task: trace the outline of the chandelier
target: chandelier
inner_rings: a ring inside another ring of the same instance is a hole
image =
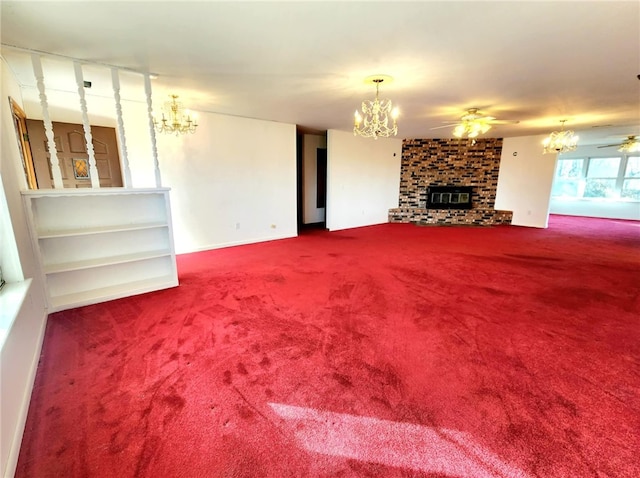
[[[455,137],[460,138],[466,136],[469,138],[476,138],[479,134],[483,134],[491,129],[491,125],[490,121],[494,119],[493,117],[478,117],[475,112],[462,116],[461,121],[454,129],[452,133]]]
[[[171,94],[171,101],[166,102],[163,107],[162,117],[160,121],[153,118],[154,125],[157,132],[170,134],[175,133],[176,135],[190,133],[195,133],[198,124],[196,118],[189,111],[184,109],[181,103],[177,101],[178,95]]]
[[[630,153],[640,152],[640,140],[635,136],[630,136],[626,139],[625,139],[618,149],[619,152]]]
[[[392,81],[391,77],[385,76],[376,76],[365,79],[365,83],[373,83],[376,87],[376,93],[375,100],[364,100],[362,103],[362,114],[356,109],[354,120],[354,135],[359,135],[365,137],[372,137],[376,139],[379,137],[387,137],[397,135],[397,120],[399,113],[398,109],[392,107],[392,102],[387,99],[379,100],[379,87],[382,82],[387,81]],[[391,117],[392,126],[388,125]]]
[[[574,132],[570,130],[564,130],[564,124],[567,120],[560,120],[562,125],[561,130],[552,132],[543,142],[544,149],[542,154],[553,153],[563,153],[573,151],[575,150],[577,146],[578,136],[574,136]]]

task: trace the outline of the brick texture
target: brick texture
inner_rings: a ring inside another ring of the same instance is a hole
[[[425,224],[456,224],[479,225],[509,224],[513,214],[509,211],[496,211],[494,208],[498,179],[502,142],[502,138],[487,138],[474,141],[467,139],[407,139],[403,140],[400,184],[399,207],[389,210],[389,222],[397,222]],[[473,186],[472,209],[426,209],[426,194],[428,186]]]

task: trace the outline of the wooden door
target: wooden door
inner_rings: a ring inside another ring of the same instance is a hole
[[[62,176],[64,188],[91,188],[91,183],[88,161],[88,156],[83,126],[79,124],[53,122],[54,138]],[[91,126],[91,130],[100,186],[105,187],[123,187],[122,177],[115,128]],[[53,188],[53,182],[49,158],[48,145],[42,120],[27,120],[27,129],[39,188]]]

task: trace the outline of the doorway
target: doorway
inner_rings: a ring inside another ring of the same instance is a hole
[[[326,229],[327,189],[327,147],[326,132],[308,131],[301,132],[299,128],[298,135],[298,231],[313,229]]]
[[[63,181],[63,188],[91,188],[91,180],[88,161],[89,160],[83,126],[79,124],[53,122],[54,140]],[[96,126],[91,126],[94,152],[99,179],[100,187],[122,187],[123,183],[115,128]],[[43,121],[27,119],[26,124],[35,174],[39,188],[53,188],[53,178],[50,162],[50,156]]]

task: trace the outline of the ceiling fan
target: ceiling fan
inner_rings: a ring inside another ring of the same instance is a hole
[[[519,120],[500,120],[492,116],[482,114],[478,108],[469,108],[466,112],[459,120],[453,121],[445,121],[446,124],[442,126],[431,128],[433,130],[454,126],[453,135],[457,137],[464,137],[465,135],[470,138],[476,138],[479,134],[486,133],[493,125],[504,124],[518,124]]]
[[[618,151],[625,152],[636,152],[640,151],[640,139],[635,135],[630,135],[621,143],[598,146],[598,148],[618,147]]]

